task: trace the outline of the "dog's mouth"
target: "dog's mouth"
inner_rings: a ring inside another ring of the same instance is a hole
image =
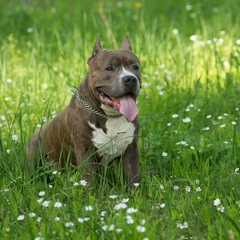
[[[136,103],[131,93],[126,94],[120,97],[111,97],[101,91],[99,91],[98,94],[102,104],[110,106],[116,109],[121,113],[126,116],[129,122],[135,121],[134,120],[138,114],[138,109],[136,105]]]

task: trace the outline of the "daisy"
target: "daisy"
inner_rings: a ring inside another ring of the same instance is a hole
[[[24,220],[25,216],[23,215],[19,215],[17,218],[18,221],[20,221]]]
[[[146,228],[143,226],[137,226],[137,231],[142,233],[146,231]]]
[[[55,208],[61,208],[62,207],[62,203],[60,202],[55,202],[54,205]]]
[[[128,214],[134,213],[138,211],[137,209],[133,208],[128,208],[127,211]]]
[[[87,211],[92,211],[93,209],[93,207],[91,206],[86,206],[85,209]]]
[[[219,199],[215,199],[214,202],[214,204],[212,205],[217,206],[221,204],[221,200]]]

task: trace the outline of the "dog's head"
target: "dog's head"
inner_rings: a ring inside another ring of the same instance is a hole
[[[141,85],[141,80],[140,63],[137,57],[132,51],[130,40],[127,36],[122,44],[121,50],[102,50],[100,39],[97,39],[92,55],[88,61],[89,67],[89,87],[96,98],[101,104],[103,110],[108,113],[115,113],[118,111],[127,117],[128,121],[133,122],[139,112],[136,105],[136,101]]]

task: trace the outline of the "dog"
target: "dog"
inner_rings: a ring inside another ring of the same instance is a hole
[[[29,140],[26,145],[26,153],[28,161],[28,170],[36,170],[43,158],[47,161],[52,162],[56,169],[63,168],[68,164],[78,167],[84,166],[83,177],[91,186],[93,181],[93,173],[96,172],[98,165],[106,166],[116,159],[121,160],[124,174],[129,184],[133,185],[140,182],[140,158],[137,140],[140,126],[138,116],[138,109],[136,105],[136,101],[141,87],[141,78],[140,63],[137,57],[132,51],[131,43],[127,35],[120,50],[103,50],[101,44],[99,37],[98,37],[91,56],[88,61],[89,71],[79,87],[73,90],[74,94],[67,108],[53,119],[41,127]]]

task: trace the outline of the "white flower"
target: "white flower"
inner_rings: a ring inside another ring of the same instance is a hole
[[[128,207],[127,206],[126,204],[122,202],[122,203],[115,205],[114,208],[116,210],[124,209]]]
[[[144,218],[141,222],[141,225],[143,225],[147,222],[146,221]]]
[[[240,168],[236,168],[235,171],[236,172],[238,172]]]
[[[124,198],[121,202],[123,203],[127,203],[129,200],[129,198]]]
[[[133,208],[128,208],[127,211],[128,214],[134,213],[138,211],[137,209]]]
[[[118,228],[116,230],[117,234],[118,233],[122,232],[122,229]]]
[[[87,185],[87,181],[83,180],[81,180],[80,183],[80,185],[85,186]]]
[[[160,208],[165,208],[165,203],[164,203],[160,205]]]
[[[181,142],[177,142],[176,145],[181,145],[186,146],[190,145],[185,141],[179,141]]]
[[[93,209],[93,207],[91,206],[85,206],[85,210],[88,211],[92,211]]]
[[[41,198],[37,200],[38,203],[42,203],[43,202],[43,198]]]
[[[16,135],[12,135],[12,140],[17,141],[18,140],[18,136]]]
[[[179,223],[177,223],[177,228],[184,229],[188,228],[188,223],[185,221],[183,224]]]
[[[205,118],[209,118],[208,119],[212,117],[213,116],[209,115]]]
[[[84,221],[84,219],[82,218],[78,218],[78,222],[83,223]]]
[[[167,157],[168,155],[168,153],[164,152],[162,154],[163,157]]]
[[[179,190],[179,186],[174,185],[173,188],[175,191]]]
[[[32,212],[33,213],[29,213],[29,217],[35,217],[36,215],[36,214]]]
[[[79,186],[79,182],[78,184],[77,182],[72,185],[74,186]]]
[[[186,192],[191,192],[191,187],[190,186],[186,186],[185,189]]]
[[[27,30],[25,30],[29,33],[32,33],[33,32],[33,28],[27,28]]]
[[[46,117],[43,117],[42,120],[44,123],[48,121]]]
[[[191,9],[192,11],[192,6],[188,4],[187,6],[186,4],[186,10],[190,11]]]
[[[206,127],[201,130],[206,131],[210,130],[210,128],[208,127]]]
[[[110,195],[109,198],[111,199],[115,199],[119,197],[116,195]]]
[[[39,194],[39,196],[44,196],[45,195],[45,191],[40,191]]]
[[[134,219],[129,215],[126,216],[127,222],[127,224],[133,224],[134,223]]]
[[[173,113],[172,118],[177,118],[178,116],[178,114],[174,114]]]
[[[199,187],[197,187],[196,191],[199,192],[201,191],[201,188]]]
[[[162,190],[164,190],[164,187],[161,183],[160,188]]]
[[[37,222],[41,222],[41,217],[38,217],[37,220]]]
[[[18,221],[20,221],[24,220],[25,216],[23,215],[19,215],[17,218]]]
[[[231,122],[232,125],[236,125],[236,122],[234,121]]]
[[[113,231],[115,227],[115,225],[113,224],[109,226],[111,227],[108,228],[109,231]]]
[[[224,212],[225,208],[224,206],[221,206],[217,208],[218,211],[223,212]]]
[[[192,35],[191,37],[190,35],[190,40],[194,42],[195,41],[197,40],[197,36],[196,35]]]
[[[105,231],[107,231],[108,227],[109,226],[105,225],[101,227],[103,228],[102,229]]]
[[[173,35],[178,35],[179,34],[179,30],[177,29],[173,29],[172,32]]]
[[[72,222],[69,222],[65,223],[66,228],[67,227],[71,227],[74,226],[74,223]]]
[[[146,231],[146,228],[143,226],[137,226],[137,231],[142,233]]]
[[[44,201],[42,204],[43,207],[48,207],[50,202],[51,201]]]
[[[56,222],[60,221],[60,218],[59,217],[55,217],[55,221],[58,221]]]
[[[185,221],[183,224],[183,228],[188,228],[188,223]]]
[[[55,208],[61,208],[62,207],[62,203],[60,202],[55,202],[54,205]]]
[[[188,117],[182,120],[184,123],[188,123],[191,122],[191,119]]]
[[[101,214],[102,218],[103,217],[105,216],[107,212],[106,211],[102,211]]]
[[[87,221],[91,218],[85,217],[87,218],[78,218],[78,222],[82,223]]]
[[[221,204],[221,200],[219,199],[215,199],[214,202],[214,204],[212,205],[217,206]]]
[[[3,115],[0,117],[2,121],[5,121],[6,119],[7,118]]]

